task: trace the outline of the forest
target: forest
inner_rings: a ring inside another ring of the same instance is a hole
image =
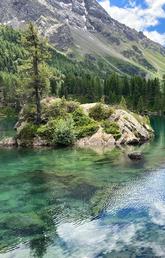
[[[109,72],[100,72],[92,67],[91,63],[84,65],[82,61],[76,61],[59,52],[45,39],[40,38],[38,43],[40,46],[39,58],[41,63],[39,67],[40,81],[43,86],[40,92],[41,98],[48,96],[64,97],[67,99],[72,99],[80,101],[82,103],[96,102],[102,100],[108,104],[117,105],[122,102],[125,105],[131,110],[141,113],[150,111],[165,113],[165,78],[160,79],[156,78],[143,78],[135,75],[131,77]],[[1,107],[13,108],[18,112],[24,104],[32,101],[33,92],[32,89],[31,54],[34,49],[27,39],[27,30],[23,31],[19,31],[3,25],[0,25],[0,103]]]

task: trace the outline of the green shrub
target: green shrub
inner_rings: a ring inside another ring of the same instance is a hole
[[[82,126],[87,125],[92,122],[93,122],[93,120],[85,114],[83,110],[80,108],[79,108],[75,110],[72,115],[74,123],[75,126],[78,127]]]
[[[56,126],[54,132],[53,138],[53,142],[54,144],[67,146],[72,145],[75,141],[76,137],[74,129],[74,123],[72,118],[71,117],[66,119],[61,119],[57,120]]]
[[[65,101],[67,100],[63,98],[61,99],[55,99],[47,101],[48,102],[44,101],[42,104],[42,120],[45,121],[49,121],[47,120],[51,118],[54,119],[64,117],[69,113],[72,113],[78,108],[79,104],[78,102],[72,101]]]
[[[81,103],[71,100],[70,100],[66,102],[66,109],[67,113],[72,113],[77,110],[80,104]]]
[[[22,128],[17,136],[18,139],[26,141],[30,141],[34,139],[33,138],[37,135],[37,131],[38,127],[37,125],[30,123],[28,123]]]
[[[60,99],[57,99],[53,100],[49,103],[43,103],[42,106],[42,119],[43,121],[47,121],[51,118],[56,118],[65,116],[66,112],[67,114],[66,108],[66,104]]]
[[[119,108],[127,110],[127,104],[125,99],[122,95],[122,97],[119,104]]]
[[[53,121],[49,121],[47,124],[43,125],[40,126],[37,130],[37,135],[41,136],[40,137],[45,139],[49,141],[50,142],[51,142],[53,141],[53,137],[55,129],[56,122],[54,119]]]
[[[76,135],[78,139],[83,138],[89,136],[91,136],[98,131],[99,127],[99,125],[95,122],[94,121],[92,122],[87,125],[81,126],[76,128]]]
[[[31,104],[32,105],[28,104],[30,105],[25,105],[21,111],[20,113],[20,117],[23,118],[24,121],[30,122],[34,122],[36,117],[36,109],[35,105]]]
[[[103,104],[101,103],[99,103],[97,104],[89,110],[89,116],[95,120],[98,121],[104,120],[109,118],[114,112],[113,108],[107,107]]]
[[[93,135],[97,131],[99,127],[98,123],[85,114],[83,110],[80,108],[78,108],[72,115],[76,132],[76,135],[79,139],[84,137]]]
[[[41,118],[43,123],[47,123],[50,119],[54,119],[67,116],[68,113],[72,113],[78,108],[79,104],[78,102],[72,101],[67,101],[63,98],[61,99],[57,98],[59,99],[46,98],[48,99],[45,99],[41,102],[42,110]],[[24,121],[30,122],[34,122],[36,117],[36,106],[34,105],[25,105],[20,114]]]
[[[118,140],[121,136],[120,128],[119,127],[117,123],[106,120],[104,122],[103,120],[102,126],[104,130],[107,134],[112,134],[114,136],[115,140]]]

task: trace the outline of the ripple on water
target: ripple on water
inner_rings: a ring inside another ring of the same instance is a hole
[[[155,128],[158,127],[158,134],[152,143],[139,147],[145,157],[143,162],[135,163],[126,158],[126,154],[118,149],[105,153],[96,153],[92,151],[70,149],[56,150],[0,150],[0,258],[29,258],[33,257],[54,258],[133,258],[148,258],[165,257],[165,168],[165,158],[163,150],[165,146],[165,120],[156,119],[154,123]]]

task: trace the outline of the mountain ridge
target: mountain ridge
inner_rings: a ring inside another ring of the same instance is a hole
[[[79,59],[81,61],[87,56],[91,62],[95,62],[95,59],[99,59],[107,63],[112,69],[114,71],[125,74],[136,74],[162,77],[165,69],[165,48],[149,39],[142,33],[128,27],[111,18],[108,13],[104,10],[96,0],[36,0],[35,2],[30,0],[27,1],[23,0],[2,0],[0,3],[0,23],[13,26],[17,28],[24,27],[24,25],[30,21],[34,22],[38,27],[41,33],[49,39],[52,44],[58,49],[73,58]]]

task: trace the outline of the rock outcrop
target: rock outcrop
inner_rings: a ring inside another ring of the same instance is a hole
[[[150,139],[153,134],[153,131],[147,120],[145,120],[145,118],[139,115],[120,109],[117,109],[113,115],[110,118],[111,121],[115,121],[119,126],[121,131],[122,136],[121,137],[117,142],[117,144],[136,144],[143,143]]]
[[[121,134],[120,138],[116,140],[115,139],[112,134],[108,134],[103,131],[103,128],[100,128],[98,132],[96,132],[93,136],[84,138],[77,141],[76,145],[80,147],[94,147],[98,146],[103,147],[109,147],[114,145],[118,146],[123,145],[136,145],[144,143],[151,139],[153,137],[154,133],[147,118],[140,115],[138,115],[127,110],[119,109],[115,109],[113,114],[107,119],[111,122],[114,122],[119,126]],[[86,114],[88,114],[90,109],[96,105],[96,103],[91,103],[89,104],[85,104],[81,105],[81,106]]]
[[[74,145],[83,148],[111,148],[115,146],[132,145],[142,144],[150,140],[154,133],[150,125],[150,122],[148,117],[138,115],[127,110],[120,109],[99,103],[90,103],[81,105],[75,101],[68,102],[61,99],[51,98],[47,101],[43,100],[42,103],[44,106],[42,114],[42,124],[37,126],[34,122],[34,117],[32,120],[32,113],[26,113],[24,109],[20,112],[20,118],[16,125],[16,129],[17,131],[15,139],[10,138],[2,140],[0,143],[1,146],[12,146],[16,145],[25,147],[29,146],[33,147],[50,146],[55,146],[58,144],[57,139],[57,129],[61,118],[63,124],[60,128],[60,143],[63,136],[65,140],[65,142],[71,137],[73,139],[68,145],[76,143]],[[72,124],[69,130],[69,124],[64,124],[67,117]],[[62,112],[60,116],[58,112]],[[35,111],[33,115],[35,118]],[[67,127],[67,133],[65,130]]]
[[[113,136],[113,135],[105,133],[101,127],[94,135],[90,137],[86,137],[81,139],[76,142],[76,146],[77,146],[81,148],[88,148],[93,147],[93,148],[97,147],[110,148],[114,146],[115,146],[115,142],[116,142],[114,137]]]

